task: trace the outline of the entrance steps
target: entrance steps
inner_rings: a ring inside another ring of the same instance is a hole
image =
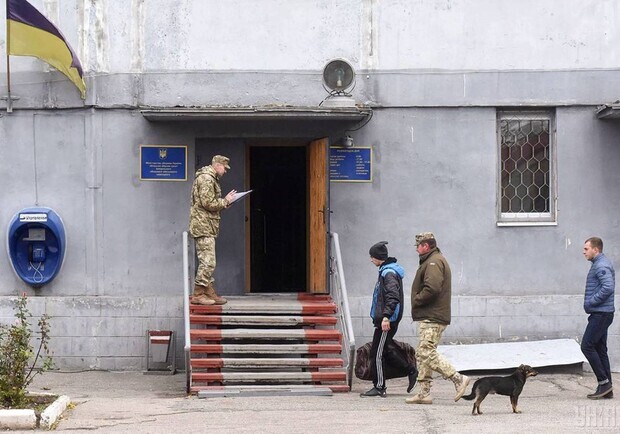
[[[251,394],[261,395],[320,394],[349,391],[342,354],[342,336],[337,327],[337,307],[329,296],[323,295],[296,294],[292,295],[272,294],[228,297],[228,303],[221,306],[190,305],[191,371],[190,391],[203,396],[235,396]]]

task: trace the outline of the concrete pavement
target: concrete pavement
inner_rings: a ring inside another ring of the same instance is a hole
[[[310,432],[333,433],[461,433],[465,432],[488,433],[556,432],[561,433],[586,432],[618,432],[620,428],[620,389],[616,399],[592,401],[584,396],[594,390],[596,382],[593,374],[541,374],[528,380],[519,401],[520,414],[512,414],[508,396],[489,395],[481,405],[483,415],[471,416],[472,402],[463,400],[453,402],[454,388],[451,382],[440,378],[435,380],[433,390],[434,404],[425,406],[405,404],[404,400],[407,396],[405,379],[388,380],[388,398],[360,398],[359,393],[369,388],[370,383],[359,381],[354,382],[353,392],[325,397],[247,397],[198,399],[184,394],[185,377],[183,373],[172,376],[144,375],[140,372],[119,372],[89,371],[77,373],[48,372],[37,378],[31,389],[68,395],[76,406],[66,412],[57,427],[57,431],[85,432],[182,433],[253,433],[258,432],[281,433],[306,433]],[[620,375],[616,375],[615,383],[620,385]]]

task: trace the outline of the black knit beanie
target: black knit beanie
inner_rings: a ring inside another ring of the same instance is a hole
[[[380,241],[372,246],[369,250],[369,252],[370,256],[376,259],[385,261],[388,257],[387,241]]]

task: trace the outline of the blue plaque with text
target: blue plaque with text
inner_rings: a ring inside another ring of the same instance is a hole
[[[187,181],[187,146],[170,146],[140,145],[140,157],[141,165],[140,180],[146,180],[173,181]]]
[[[368,147],[345,148],[339,147],[330,147],[330,180],[338,182],[372,182],[372,149]]]

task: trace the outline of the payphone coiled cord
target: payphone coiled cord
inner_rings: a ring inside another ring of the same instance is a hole
[[[42,282],[44,277],[40,270],[40,268],[42,264],[42,262],[38,262],[36,267],[34,263],[30,261],[29,263],[33,270],[34,270],[32,279],[34,283],[40,283]]]

